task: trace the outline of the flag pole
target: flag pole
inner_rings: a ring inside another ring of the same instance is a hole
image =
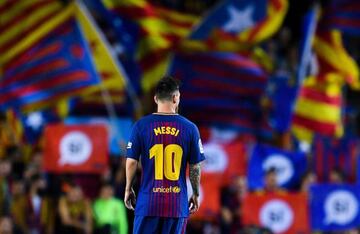
[[[77,0],[76,2],[79,7],[81,11],[87,18],[92,25],[105,46],[117,68],[120,74],[122,74],[126,89],[129,96],[133,105],[135,112],[138,116],[142,114],[142,107],[139,99],[134,89],[126,72],[122,65],[118,60],[116,56],[111,48],[111,46],[102,32],[97,25],[94,19],[90,13],[81,1]],[[109,92],[104,85],[100,83],[101,92],[108,112],[111,117],[116,118],[116,112]]]
[[[127,75],[124,69],[120,63],[111,49],[111,46],[97,25],[91,14],[80,0],[76,0],[76,5],[77,3],[79,9],[83,15],[87,18],[102,41],[111,58],[114,63],[120,74],[122,74],[123,80],[125,84],[125,88],[131,100],[135,113],[136,117],[142,116],[142,107],[140,101],[137,96],[135,91],[131,84]],[[125,142],[122,142],[121,132],[116,131],[117,121],[117,116],[113,101],[110,94],[108,90],[104,85],[103,82],[99,82],[102,97],[109,117],[112,129],[115,129],[115,136],[121,150],[125,150]]]

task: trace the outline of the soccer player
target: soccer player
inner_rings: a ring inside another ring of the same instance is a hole
[[[127,146],[125,202],[126,207],[133,210],[135,206],[134,233],[184,233],[186,228],[187,218],[190,213],[196,212],[199,208],[200,162],[205,159],[199,132],[196,125],[177,113],[178,106],[180,101],[179,82],[171,77],[165,77],[158,82],[155,92],[154,100],[157,105],[157,112],[144,117],[135,123],[130,139]],[[139,191],[139,195],[135,205],[135,196],[132,186],[139,158],[141,160],[142,170],[142,178]],[[186,169],[189,162],[189,175],[192,188],[192,195],[188,202],[186,179]]]

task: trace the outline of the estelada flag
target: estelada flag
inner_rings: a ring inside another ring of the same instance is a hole
[[[189,217],[193,219],[206,220],[212,220],[217,218],[219,214],[220,210],[220,194],[222,179],[218,175],[214,174],[203,174],[201,177],[199,202],[200,206],[199,210]],[[191,185],[189,179],[187,181],[188,198],[192,195],[192,190]]]
[[[48,125],[45,129],[45,141],[43,163],[43,168],[45,171],[57,173],[101,173],[108,167],[108,134],[105,126],[99,124],[93,125],[74,125],[68,126],[61,124],[56,124],[54,125]]]
[[[269,228],[272,232],[284,234],[286,233],[290,234],[297,233],[310,233],[309,227],[307,199],[306,194],[296,193],[291,194],[283,192],[275,193],[268,194],[266,193],[251,193],[246,196],[243,201],[242,214],[243,212],[243,221],[245,225],[256,225]]]

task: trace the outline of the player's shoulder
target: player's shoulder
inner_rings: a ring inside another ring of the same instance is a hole
[[[181,120],[182,121],[190,127],[196,129],[197,129],[197,128],[196,124],[192,122],[192,121],[185,117],[181,115],[178,115]]]

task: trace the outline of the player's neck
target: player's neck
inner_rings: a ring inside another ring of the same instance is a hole
[[[170,105],[164,104],[160,104],[162,105],[158,105],[157,112],[157,113],[162,114],[176,114],[176,107],[172,105],[168,104]]]

